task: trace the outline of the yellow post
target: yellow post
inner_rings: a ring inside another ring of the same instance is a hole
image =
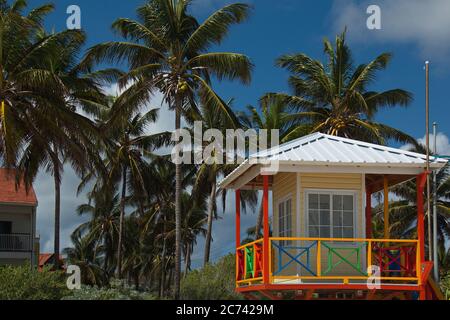
[[[246,280],[247,278],[247,267],[248,269],[247,262],[247,250],[248,249],[244,248],[244,274],[243,279]]]
[[[390,234],[389,227],[390,227],[389,220],[389,189],[388,180],[387,176],[384,176],[384,236],[385,240],[390,238]]]
[[[253,262],[254,260],[253,265],[253,278],[256,278],[257,276],[256,272],[257,268],[257,261],[256,252],[257,248],[256,244],[253,244]]]
[[[367,265],[368,263],[367,267],[369,271],[368,272],[368,276],[371,277],[372,275],[372,245],[372,241],[369,241],[368,244],[368,250],[367,254],[368,256]]]
[[[318,241],[317,246],[317,276],[320,277],[321,277],[321,241]]]

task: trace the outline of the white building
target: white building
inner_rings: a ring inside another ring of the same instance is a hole
[[[15,172],[4,169],[0,169],[0,265],[20,265],[32,263],[35,267],[37,264],[37,258],[39,254],[39,240],[36,236],[36,212],[38,204],[36,196],[33,188],[27,191],[23,185],[16,187]]]

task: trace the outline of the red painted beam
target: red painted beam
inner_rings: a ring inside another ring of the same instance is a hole
[[[269,225],[269,176],[265,175],[263,178],[263,226],[264,230],[263,247],[263,284],[270,284],[270,274],[269,270],[270,258],[270,241],[269,236],[270,238]]]
[[[418,213],[417,216],[417,231],[419,243],[420,258],[420,262],[423,263],[425,262],[425,238],[424,215],[424,200],[423,195],[428,173],[427,172],[420,174],[417,178],[417,209]]]
[[[241,242],[240,238],[241,226],[241,192],[240,190],[236,190],[236,235],[236,250],[239,246],[240,247]]]

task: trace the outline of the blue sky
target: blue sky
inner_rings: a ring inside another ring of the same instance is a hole
[[[322,38],[327,37],[332,38],[348,26],[348,39],[353,51],[355,63],[363,63],[386,51],[394,53],[394,58],[388,70],[381,73],[373,89],[380,90],[400,88],[413,92],[415,100],[408,109],[399,108],[379,113],[377,120],[400,129],[420,139],[425,136],[425,116],[424,60],[431,60],[431,120],[439,122],[439,139],[440,153],[450,153],[450,146],[447,138],[450,134],[448,91],[450,83],[450,64],[446,61],[450,51],[450,0],[395,0],[364,1],[342,0],[319,1],[311,0],[252,0],[253,12],[249,21],[232,29],[229,37],[217,50],[232,51],[248,54],[255,65],[251,86],[245,86],[235,83],[216,84],[216,89],[225,99],[234,98],[236,107],[242,108],[250,104],[255,105],[259,97],[268,91],[287,91],[287,73],[273,66],[275,59],[285,53],[303,52],[318,59],[323,59]],[[111,22],[120,17],[135,17],[135,9],[143,0],[112,1],[108,0],[57,0],[56,11],[48,17],[48,29],[62,30],[66,24],[66,8],[73,3],[80,6],[82,14],[82,28],[88,33],[88,46],[101,42],[118,39],[110,29]],[[38,226],[41,232],[43,251],[52,250],[51,236],[53,201],[51,180],[44,173],[38,180],[37,189],[40,200],[40,216]],[[71,171],[67,170],[63,188],[63,247],[69,245],[68,234],[80,220],[75,214],[75,207],[83,201],[83,197],[75,198],[77,179]],[[215,232],[215,241],[213,245],[213,256],[217,257],[233,247],[233,227],[232,210],[228,210],[223,219],[217,222],[216,226],[220,225],[220,232]],[[215,0],[196,0],[191,11],[201,20],[208,16],[213,10],[233,1]],[[377,4],[381,7],[382,30],[369,31],[366,26],[366,10],[369,4]],[[158,128],[165,130],[172,128],[171,114],[163,111]],[[243,220],[246,226],[253,224],[256,216],[250,215]],[[43,0],[29,0],[31,6],[42,4]],[[197,250],[197,257],[201,256],[202,250]]]

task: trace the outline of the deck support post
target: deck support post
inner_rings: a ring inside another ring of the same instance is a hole
[[[389,209],[389,187],[388,178],[386,175],[383,177],[384,195],[384,236],[385,240],[390,238],[390,234]]]
[[[236,201],[236,250],[239,246],[240,248],[241,240],[240,238],[241,226],[240,220],[241,216],[241,192],[240,190],[236,190],[236,197],[235,195]]]
[[[366,190],[366,238],[368,239],[372,239],[372,191],[370,187],[367,187]]]
[[[423,199],[424,190],[427,180],[428,173],[427,172],[420,174],[417,178],[417,209],[418,213],[417,220],[417,232],[419,243],[419,256],[420,264],[419,268],[421,268],[423,263],[425,262],[425,238],[424,215],[424,197]]]
[[[270,273],[269,269],[270,259],[270,241],[269,236],[270,238],[269,225],[269,176],[264,174],[263,179],[263,229],[264,233],[263,238],[263,284],[270,284]]]

